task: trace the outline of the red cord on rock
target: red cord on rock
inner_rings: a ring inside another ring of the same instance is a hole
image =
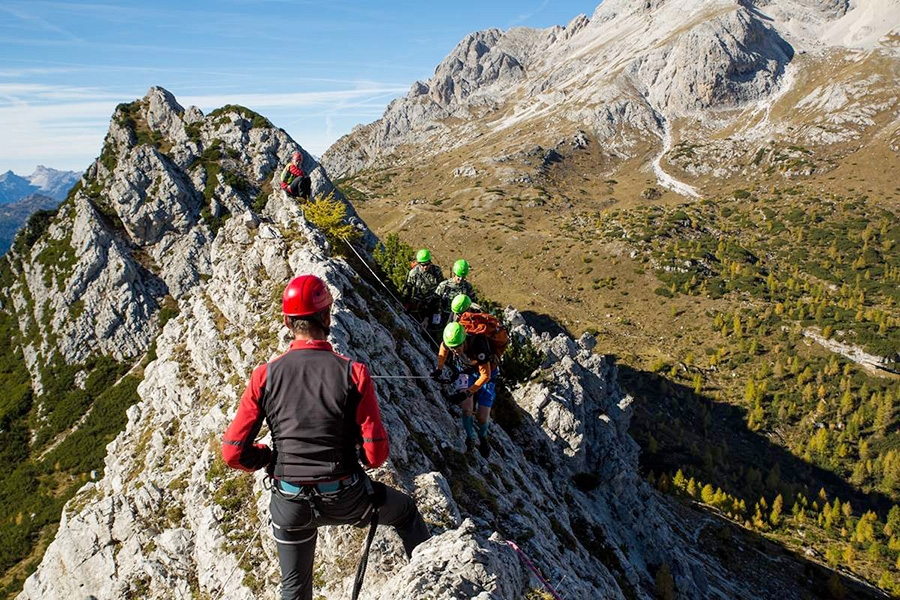
[[[514,542],[507,540],[506,542],[520,557],[525,564],[538,578],[547,591],[552,595],[555,600],[563,600],[560,596],[540,573],[529,558],[525,554]]]

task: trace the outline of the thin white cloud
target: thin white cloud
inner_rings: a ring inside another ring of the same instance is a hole
[[[40,29],[49,32],[61,35],[70,42],[82,42],[80,38],[58,26],[37,16],[11,6],[0,6],[0,11],[4,12],[22,21],[36,25]]]
[[[60,67],[29,67],[27,68],[14,68],[0,69],[0,77],[11,78],[16,78],[27,77],[37,75],[54,75],[81,72],[88,70],[84,68],[76,68],[70,67],[66,68]]]
[[[370,87],[347,90],[267,94],[236,94],[181,96],[178,101],[184,105],[192,104],[202,108],[213,108],[229,104],[238,104],[249,107],[274,108],[298,108],[327,105],[341,101],[380,98],[406,92],[409,86],[385,86],[381,87]]]
[[[0,170],[11,169],[27,173],[37,163],[67,169],[83,169],[99,154],[113,111],[118,103],[132,99],[103,89],[18,83],[0,83],[0,131],[4,132],[0,150]],[[264,93],[180,95],[176,98],[184,106],[195,105],[206,111],[228,104],[240,104],[261,112],[276,124],[293,132],[297,116],[302,113],[302,136],[313,143],[309,150],[320,153],[343,132],[336,131],[335,122],[361,118],[372,119],[380,116],[388,99],[407,91],[407,86],[366,82],[354,82],[358,87],[342,90],[269,94]]]
[[[549,0],[543,0],[540,6],[534,10],[530,12],[518,15],[510,24],[509,27],[512,27],[529,20],[543,11],[549,4]]]
[[[72,101],[101,100],[113,100],[116,96],[107,91],[96,88],[52,85],[31,83],[0,83],[0,97],[12,103],[23,104],[38,102],[67,100]]]

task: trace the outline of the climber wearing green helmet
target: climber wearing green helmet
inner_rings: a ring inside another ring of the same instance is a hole
[[[458,321],[461,315],[467,312],[471,312],[480,313],[484,311],[479,304],[473,302],[469,296],[465,294],[459,294],[452,299],[450,306],[451,310],[450,321],[454,322]]]
[[[488,430],[491,409],[496,396],[495,381],[499,373],[499,362],[486,335],[480,334],[468,334],[461,323],[452,322],[447,324],[443,330],[442,342],[438,355],[437,368],[431,374],[434,379],[441,380],[444,365],[451,355],[456,359],[466,380],[467,386],[451,395],[449,399],[453,404],[460,404],[463,412],[462,422],[466,435],[466,446],[470,452],[477,442],[479,451],[486,459],[489,455]],[[478,421],[477,434],[475,423],[476,416]],[[477,402],[477,414],[473,411]]]
[[[455,320],[454,313],[458,314],[458,312],[452,310],[452,302],[454,298],[461,294],[465,294],[471,299],[475,298],[475,293],[473,287],[466,279],[469,273],[470,267],[468,262],[464,259],[458,259],[453,266],[453,278],[444,281],[438,285],[435,293],[440,299],[442,317],[441,322],[446,323],[451,320]]]
[[[411,268],[408,274],[404,291],[404,305],[408,311],[415,319],[423,324],[435,340],[440,330],[441,318],[439,299],[435,292],[437,287],[444,279],[441,269],[436,265],[432,263],[432,257],[429,249],[420,249],[416,254],[416,261],[412,263]]]

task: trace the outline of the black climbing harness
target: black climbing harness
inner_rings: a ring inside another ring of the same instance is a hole
[[[361,479],[364,486],[371,505],[371,515],[369,523],[369,529],[365,542],[362,555],[356,571],[351,599],[357,600],[363,584],[371,546],[375,536],[379,520],[379,511],[384,499],[375,493],[373,482],[363,471],[353,476]],[[285,499],[293,501],[304,501],[309,508],[309,521],[301,526],[296,526],[291,529],[307,529],[321,514],[316,507],[314,500],[314,496],[338,492],[320,492],[313,487],[301,486],[295,486],[286,482],[269,477],[267,477],[263,486]]]

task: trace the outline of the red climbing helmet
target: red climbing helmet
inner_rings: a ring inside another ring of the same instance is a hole
[[[333,298],[326,284],[319,277],[312,275],[302,275],[291,280],[284,291],[282,301],[284,315],[300,317],[314,315],[330,307],[333,302]]]
[[[292,154],[292,161],[300,161],[302,158],[302,153],[298,151],[294,151]]]

